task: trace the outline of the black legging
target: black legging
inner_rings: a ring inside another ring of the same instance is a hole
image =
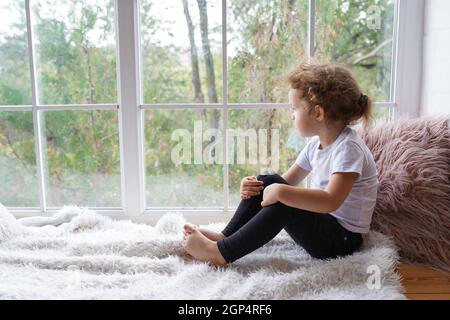
[[[361,234],[351,232],[342,227],[332,215],[313,212],[287,206],[279,202],[266,207],[261,207],[262,197],[262,194],[241,201],[234,215],[231,220],[222,232],[226,238],[217,242],[219,250],[226,261],[230,263],[252,252],[270,241],[284,228],[290,236],[312,256],[319,259],[334,258],[351,254],[359,249],[363,240]],[[258,175],[257,180],[263,181],[264,187],[274,183],[288,184],[280,175]]]

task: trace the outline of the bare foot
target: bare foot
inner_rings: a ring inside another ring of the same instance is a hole
[[[184,226],[184,235],[187,236],[192,233],[193,230],[196,229],[198,230],[205,236],[209,239],[213,241],[218,241],[224,239],[225,237],[221,232],[217,232],[204,228],[200,228],[192,224],[188,223],[187,222]]]
[[[188,254],[189,254],[194,258],[198,260],[206,262],[210,262],[215,265],[222,266],[226,264],[225,260],[221,254],[216,243],[208,238],[204,235],[197,229],[192,229],[192,231],[187,237],[186,241],[183,245]]]

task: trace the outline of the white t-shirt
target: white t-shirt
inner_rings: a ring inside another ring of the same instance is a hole
[[[312,171],[311,175],[312,179],[311,188],[324,190],[328,184],[331,175],[336,172],[355,172],[360,174],[355,182],[350,193],[341,206],[335,212],[330,212],[338,221],[343,227],[350,231],[360,233],[368,233],[369,231],[377,196],[379,183],[378,176],[378,172],[372,154],[355,130],[347,125],[336,140],[330,145],[323,149],[319,149],[320,145],[320,141],[318,136],[312,137],[306,146],[299,155],[295,163],[305,170]]]

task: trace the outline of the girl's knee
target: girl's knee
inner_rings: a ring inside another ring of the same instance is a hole
[[[280,202],[278,202],[263,208],[264,209],[264,214],[268,215],[272,215],[277,217],[277,219],[281,219],[286,220],[288,224],[295,216],[295,212],[294,212],[293,208],[289,207],[284,204]]]
[[[262,181],[263,182],[265,187],[272,184],[277,183],[284,184],[288,184],[285,180],[284,178],[277,174],[274,174],[270,175],[258,175],[257,178],[258,181]]]

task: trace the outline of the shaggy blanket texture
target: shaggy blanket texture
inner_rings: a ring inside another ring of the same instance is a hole
[[[419,263],[443,270],[450,271],[450,133],[449,128],[450,118],[423,117],[415,119],[404,118],[392,123],[378,122],[368,134],[357,129],[373,155],[378,168],[380,185],[371,228],[392,237],[399,248],[401,257],[405,260],[415,263]]]
[[[325,261],[313,259],[300,247],[294,243],[284,231],[263,247],[230,265],[220,268],[186,258],[182,246],[182,227],[185,221],[182,215],[175,213],[167,214],[159,220],[155,227],[124,221],[115,221],[91,211],[74,207],[64,207],[54,218],[61,224],[57,226],[26,227],[0,205],[0,299],[405,299],[398,275],[395,271],[398,258],[395,246],[389,238],[377,232],[370,233],[362,251],[348,257]],[[219,231],[225,224],[212,224],[207,227]],[[27,225],[40,223],[24,220]]]

